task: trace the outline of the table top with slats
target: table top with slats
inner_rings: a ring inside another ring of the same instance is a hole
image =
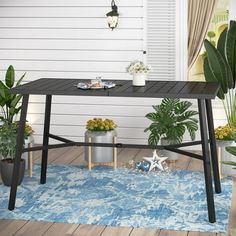
[[[135,86],[132,86],[132,80],[112,80],[117,85],[113,88],[107,89],[96,89],[84,90],[76,88],[79,82],[86,82],[86,80],[76,79],[62,79],[42,78],[11,89],[11,92],[15,94],[55,95],[61,95],[84,96],[103,96],[126,97],[148,97],[163,98],[167,97],[172,98],[188,98],[207,99],[211,99],[215,98],[219,88],[219,84],[212,82],[194,82],[186,81],[188,82],[180,81],[146,81],[146,86],[139,87]]]

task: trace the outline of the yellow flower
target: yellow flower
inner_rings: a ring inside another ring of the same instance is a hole
[[[107,131],[112,130],[118,126],[114,123],[114,121],[110,119],[106,119],[104,120],[101,118],[93,118],[92,120],[88,120],[86,124],[86,129],[90,130],[91,131]]]
[[[216,139],[225,140],[233,140],[233,132],[234,128],[231,128],[228,124],[224,126],[220,126],[215,129],[215,135]]]

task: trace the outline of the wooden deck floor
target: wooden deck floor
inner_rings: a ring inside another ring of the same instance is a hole
[[[229,229],[227,234],[203,233],[198,232],[176,231],[170,231],[155,229],[144,229],[128,227],[115,227],[95,225],[89,225],[69,224],[59,223],[41,222],[18,220],[0,220],[0,236],[22,235],[25,236],[42,236],[40,235],[49,236],[71,235],[86,236],[173,236],[227,236],[236,236],[236,179],[234,179],[233,199],[231,208],[229,224]],[[83,161],[83,148],[74,147],[72,148],[55,149],[49,151],[49,163],[72,164],[81,164]],[[118,154],[119,166],[123,166],[129,159],[140,160],[144,156],[152,154],[151,150],[125,149],[121,149]],[[172,168],[194,170],[202,170],[202,166],[201,161],[184,156],[174,164],[170,164]],[[41,152],[34,152],[34,156],[35,162],[40,162],[40,158]]]

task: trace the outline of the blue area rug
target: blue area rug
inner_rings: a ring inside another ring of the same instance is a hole
[[[172,230],[183,230],[217,232],[225,232],[227,229],[229,210],[231,204],[232,186],[232,179],[226,179],[222,181],[222,193],[215,196],[215,200],[217,215],[217,223],[212,224],[208,222],[207,208],[206,203],[204,178],[203,173],[186,171],[173,171],[165,173],[139,173],[135,170],[123,169],[119,169],[115,171],[108,167],[98,167],[89,172],[86,168],[79,166],[49,165],[48,170],[47,184],[43,185],[38,184],[40,168],[36,164],[33,178],[26,176],[22,184],[18,189],[16,208],[13,212],[7,210],[9,193],[9,188],[0,184],[0,219],[14,219],[37,220],[74,223],[87,224],[96,224],[118,226],[128,226],[150,228],[158,228]]]

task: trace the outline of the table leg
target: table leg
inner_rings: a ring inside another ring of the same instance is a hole
[[[211,100],[208,99],[204,102],[206,102],[206,107],[208,124],[209,136],[210,141],[211,157],[211,161],[212,165],[214,182],[215,186],[215,192],[217,193],[221,193],[221,187],[219,171],[218,160],[216,144],[214,129],[213,116],[212,111],[212,107]]]
[[[199,118],[202,146],[203,163],[204,167],[205,182],[208,211],[209,222],[214,223],[216,220],[215,212],[214,199],[212,184],[211,167],[210,156],[208,143],[208,139],[207,126],[206,117],[205,104],[203,99],[198,99]]]
[[[20,163],[22,154],[22,150],[24,141],[24,134],[26,118],[28,105],[29,96],[30,95],[27,94],[23,95],[22,106],[18,131],[17,138],[16,149],[14,165],[13,172],[11,187],[9,201],[8,209],[10,210],[14,210],[15,206],[16,197],[17,189],[19,174]]]
[[[50,95],[46,95],[45,113],[44,124],[43,142],[43,146],[47,146],[49,142],[49,134],[50,124],[51,108],[51,104],[52,96]],[[43,150],[42,153],[41,171],[41,175],[40,182],[41,184],[45,184],[46,182],[47,163],[48,157],[48,150]]]

